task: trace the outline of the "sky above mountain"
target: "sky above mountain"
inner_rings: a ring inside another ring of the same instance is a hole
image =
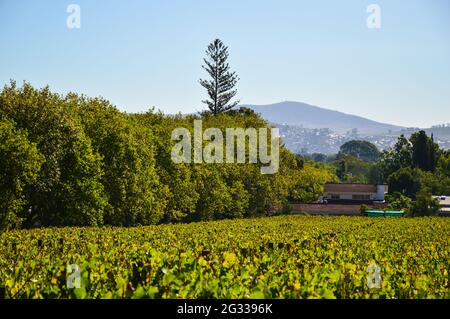
[[[218,36],[229,46],[231,66],[241,77],[238,87],[241,104],[267,104],[288,100],[305,102],[391,124],[423,127],[450,121],[450,4],[447,0],[350,1],[298,1],[239,0],[219,1],[200,0],[104,1],[80,0],[62,1],[0,0],[0,84],[5,85],[11,78],[20,82],[26,80],[38,87],[48,84],[53,91],[64,93],[72,91],[108,98],[125,112],[140,112],[154,106],[168,113],[191,113],[205,108],[200,102],[206,96],[197,79],[207,76],[200,67],[208,43]],[[68,29],[66,7],[72,3],[78,4],[81,10],[81,29]],[[381,10],[381,29],[367,29],[367,5],[377,3]]]

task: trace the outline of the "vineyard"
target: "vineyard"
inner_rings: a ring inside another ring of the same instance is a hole
[[[274,217],[127,228],[53,228],[9,231],[0,235],[0,298],[450,298],[450,219],[438,218],[389,218],[280,216]]]

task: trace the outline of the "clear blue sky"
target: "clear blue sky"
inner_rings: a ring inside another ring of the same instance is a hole
[[[394,124],[423,127],[450,121],[450,2],[446,0],[352,0],[340,1],[194,0],[102,1],[96,0],[49,1],[0,0],[0,83],[3,87],[11,78],[20,82],[25,80],[38,87],[49,84],[53,91],[64,93],[71,91],[108,98],[122,110],[130,112],[144,111],[153,105],[167,113],[198,111],[204,108],[200,101],[206,96],[197,79],[206,76],[201,67],[206,45],[217,36],[229,46],[231,67],[240,75],[239,96],[242,103],[265,104],[288,100],[301,101]],[[366,28],[367,6],[373,2],[381,6],[381,29]],[[81,6],[81,29],[68,29],[66,8],[71,2]]]

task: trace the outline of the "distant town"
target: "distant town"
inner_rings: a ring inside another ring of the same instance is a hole
[[[259,114],[268,122],[278,127],[286,147],[296,154],[304,155],[319,154],[331,155],[338,153],[340,146],[351,140],[365,140],[371,142],[381,151],[391,148],[396,143],[399,136],[404,135],[407,139],[415,132],[423,130],[443,149],[450,149],[450,123],[443,123],[429,127],[407,127],[396,125],[394,119],[389,123],[383,123],[359,116],[333,110],[328,108],[295,101],[285,101],[277,103],[264,105],[244,105]]]
[[[316,128],[318,129],[305,128],[301,125],[275,124],[279,129],[286,147],[295,153],[304,155],[318,153],[329,155],[338,153],[341,145],[348,141],[357,139],[360,140],[366,140],[376,145],[378,149],[383,150],[390,148],[395,144],[399,136],[402,134],[408,137],[413,133],[419,131],[421,128],[408,128],[397,131],[391,131],[386,133],[370,134],[365,134],[360,132],[355,128],[344,133],[336,132],[328,128]],[[437,125],[425,130],[429,136],[433,134],[434,141],[443,149],[450,149],[450,127],[447,123],[441,125]]]

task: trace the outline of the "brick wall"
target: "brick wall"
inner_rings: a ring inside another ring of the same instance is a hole
[[[301,204],[291,203],[294,212],[306,212],[312,214],[323,215],[321,214],[338,215],[360,215],[360,204]],[[387,203],[374,203],[367,206],[371,209],[382,209],[387,207]]]

